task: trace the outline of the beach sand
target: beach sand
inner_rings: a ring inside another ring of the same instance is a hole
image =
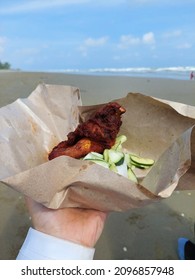
[[[95,259],[116,259],[151,260],[166,259],[164,260],[178,259],[177,252],[177,240],[181,235],[194,240],[195,206],[195,191],[175,191],[170,198],[161,201],[139,209],[134,209],[121,213],[111,213],[106,223],[104,231],[96,247]],[[96,76],[74,75],[59,73],[45,73],[0,71],[0,107],[4,106],[14,101],[18,98],[26,98],[36,87],[39,83],[69,85],[80,88],[83,104],[88,105],[106,102],[117,98],[124,97],[129,92],[139,92],[143,94],[187,104],[195,106],[195,81],[178,80],[155,78],[146,78],[114,76]],[[0,189],[0,259],[15,259],[20,247],[23,242],[31,222],[25,206],[23,196],[15,191],[1,184]]]

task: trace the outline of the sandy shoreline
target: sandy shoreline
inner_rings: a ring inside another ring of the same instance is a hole
[[[35,88],[40,83],[71,85],[80,88],[83,102],[84,105],[106,102],[116,98],[124,97],[129,92],[138,92],[159,98],[166,99],[195,106],[195,100],[194,96],[195,90],[195,81],[180,80],[156,78],[129,77],[125,76],[96,76],[76,75],[60,73],[29,72],[0,71],[0,106],[3,106],[14,101],[20,97],[27,97]]]
[[[193,239],[194,235],[194,203],[195,193],[187,191],[180,192],[176,191],[171,197],[165,200],[140,209],[135,209],[122,213],[112,213],[108,219],[104,232],[97,245],[95,259],[177,259],[177,237],[184,236]],[[146,78],[115,76],[96,76],[72,75],[60,73],[56,73],[0,71],[0,107],[4,106],[14,101],[18,98],[25,98],[34,90],[39,83],[71,85],[80,88],[82,99],[84,105],[103,103],[117,98],[124,97],[129,92],[138,92],[159,98],[166,99],[195,106],[195,81],[178,80],[155,78]],[[23,199],[21,195],[1,184],[0,189],[0,259],[14,259],[23,241],[30,224],[30,220],[26,211]]]

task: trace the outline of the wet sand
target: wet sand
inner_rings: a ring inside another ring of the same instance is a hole
[[[95,259],[133,259],[137,260],[166,259],[166,260],[177,259],[177,240],[181,235],[194,240],[195,206],[195,191],[175,191],[170,198],[155,203],[143,208],[137,209],[133,209],[124,213],[111,213],[108,219],[103,233],[96,247]],[[4,106],[14,101],[18,98],[25,98],[35,89],[38,83],[59,84],[76,86],[80,88],[83,104],[88,105],[106,102],[116,98],[124,97],[129,92],[138,92],[159,98],[166,99],[195,106],[195,81],[190,81],[154,78],[140,78],[116,76],[98,76],[70,75],[59,73],[5,72],[0,71],[0,107]],[[0,183],[0,259],[15,259],[19,249],[31,224],[22,195]]]

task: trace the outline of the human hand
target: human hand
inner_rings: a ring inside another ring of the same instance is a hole
[[[59,238],[67,240],[89,247],[94,247],[100,236],[103,230],[104,225],[107,215],[106,213],[101,211],[84,209],[74,208],[66,208],[54,210],[46,207],[36,202],[30,198],[26,197],[26,202],[28,209],[30,215],[32,219],[32,223],[34,228],[39,231]]]

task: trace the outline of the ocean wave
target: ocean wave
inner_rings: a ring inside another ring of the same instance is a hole
[[[124,73],[128,72],[137,73],[145,73],[150,72],[148,73],[155,72],[188,72],[195,71],[195,67],[191,66],[187,66],[185,67],[179,66],[181,67],[163,67],[157,68],[145,67],[127,68],[100,68],[88,69],[88,72],[109,72],[120,73],[124,72]]]
[[[157,68],[151,67],[138,67],[116,68],[100,68],[78,69],[66,69],[50,70],[50,72],[58,72],[65,73],[95,75],[119,75],[143,77],[160,77],[164,78],[185,79],[189,79],[190,73],[195,70],[195,66],[181,66],[173,67],[175,66],[171,67],[155,67]]]

